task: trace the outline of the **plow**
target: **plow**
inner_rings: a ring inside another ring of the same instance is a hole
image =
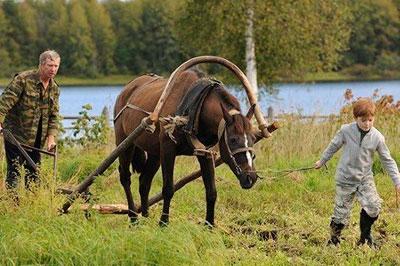
[[[238,78],[246,91],[250,106],[254,106],[254,115],[258,125],[258,130],[256,134],[254,143],[258,142],[265,138],[267,138],[279,127],[276,122],[268,125],[263,114],[260,109],[257,99],[246,76],[236,65],[224,58],[215,56],[199,56],[188,60],[182,64],[171,74],[153,111],[143,118],[138,126],[101,162],[99,166],[86,177],[82,182],[72,189],[60,188],[57,191],[67,195],[67,199],[60,209],[60,213],[68,213],[74,201],[89,189],[99,175],[103,174],[119,156],[133,145],[136,139],[146,132],[148,134],[154,134],[158,123],[160,123],[160,114],[168,98],[173,91],[174,85],[178,76],[183,72],[196,65],[202,63],[216,63],[224,66],[237,75]],[[135,204],[134,209],[130,211],[127,205],[121,204],[85,204],[80,207],[83,210],[93,209],[105,214],[127,214],[131,211],[138,213],[142,213],[142,206],[139,204]],[[177,191],[189,183],[203,175],[199,170],[179,179],[173,185],[173,192]],[[150,206],[162,200],[163,196],[161,192],[148,199],[148,205]],[[223,162],[222,157],[214,158],[215,155],[211,155],[214,167],[220,166]]]

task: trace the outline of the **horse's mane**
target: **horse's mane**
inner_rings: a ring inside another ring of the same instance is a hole
[[[229,93],[226,89],[221,86],[218,86],[215,90],[215,91],[223,103],[224,103],[228,110],[233,109],[235,109],[241,112],[240,104],[236,97],[235,97]],[[236,132],[239,134],[243,134],[251,131],[252,127],[251,123],[250,123],[249,119],[241,114],[239,115],[233,115],[233,123],[235,127]]]

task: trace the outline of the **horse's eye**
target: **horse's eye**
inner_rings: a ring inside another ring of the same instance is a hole
[[[235,144],[239,141],[235,138],[230,138],[229,142],[231,143],[229,144]]]

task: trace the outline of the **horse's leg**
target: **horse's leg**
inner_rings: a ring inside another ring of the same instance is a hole
[[[197,156],[198,162],[199,160],[202,176],[203,182],[205,187],[206,197],[206,225],[214,225],[214,215],[215,205],[217,194],[215,183],[215,179],[214,166],[212,159],[205,156]]]
[[[131,173],[129,169],[133,154],[133,147],[132,147],[130,148],[129,148],[123,153],[119,156],[119,166],[118,168],[120,176],[120,182],[122,185],[124,189],[127,199],[129,212],[128,210],[128,218],[129,216],[131,222],[134,223],[137,221],[137,215],[134,203],[130,186],[131,186]]]
[[[163,183],[162,193],[163,197],[163,211],[160,220],[159,225],[162,226],[167,225],[169,221],[169,214],[170,202],[172,198],[174,193],[173,182],[173,177],[174,167],[176,155],[176,150],[175,143],[169,139],[164,142],[160,142],[160,151],[161,157],[160,155],[162,169]]]
[[[151,185],[153,178],[159,168],[160,164],[160,157],[156,156],[149,155],[145,164],[144,169],[139,178],[140,186],[139,184],[139,189],[141,200],[142,216],[147,217],[148,217],[148,206],[149,208],[148,198]]]

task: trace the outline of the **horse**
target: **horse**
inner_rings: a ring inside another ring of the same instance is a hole
[[[135,139],[133,144],[119,155],[119,175],[128,203],[128,216],[133,223],[137,222],[138,213],[133,200],[131,189],[131,176],[130,165],[133,171],[139,174],[139,190],[142,216],[148,217],[149,193],[153,177],[161,165],[163,182],[162,190],[163,202],[162,214],[159,222],[160,226],[169,224],[170,203],[174,193],[173,175],[176,156],[187,155],[193,155],[195,151],[187,132],[178,126],[174,128],[172,133],[167,132],[166,122],[159,121],[156,126],[154,133],[145,132]],[[240,185],[243,189],[250,189],[255,183],[258,178],[253,161],[255,157],[253,147],[255,137],[250,120],[254,112],[254,104],[246,115],[242,115],[239,101],[228,92],[222,83],[218,83],[205,96],[198,114],[198,129],[194,138],[206,147],[218,145],[222,161],[228,165],[239,181]],[[117,98],[114,109],[114,124],[116,145],[120,144],[141,122],[155,107],[166,86],[167,80],[156,75],[143,75],[133,80],[126,85]],[[160,113],[160,117],[174,117],[182,100],[192,87],[204,79],[197,71],[186,70],[177,76],[170,94],[165,103]],[[199,163],[206,194],[206,224],[214,226],[214,212],[217,195],[214,172],[214,157],[203,154],[196,154]]]

